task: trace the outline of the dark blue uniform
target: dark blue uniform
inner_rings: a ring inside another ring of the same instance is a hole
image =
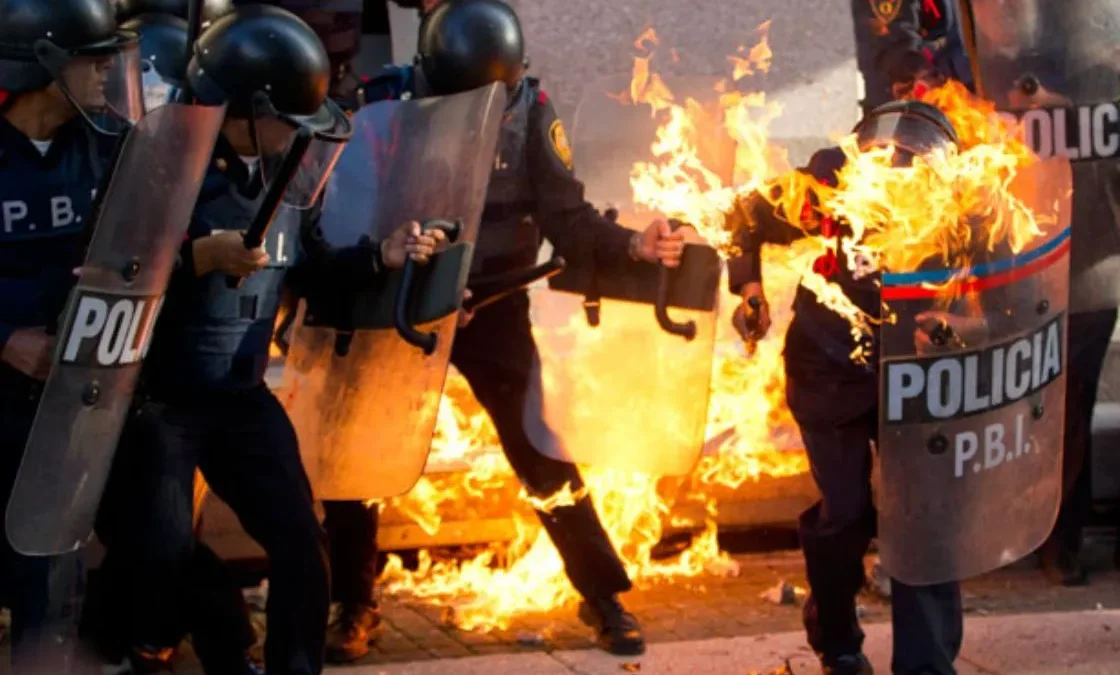
[[[314,512],[311,490],[301,462],[295,432],[283,408],[264,382],[275,321],[286,288],[313,301],[340,285],[369,284],[376,278],[375,243],[342,251],[328,251],[314,231],[314,213],[283,209],[263,244],[271,259],[269,267],[243,280],[239,288],[230,289],[222,272],[196,277],[190,242],[221,230],[246,230],[256,213],[262,195],[257,181],[224,140],[220,140],[184,244],[181,264],[173,276],[142,377],[138,403],[124,433],[113,479],[113,504],[103,507],[102,522],[112,523],[113,554],[123,558],[134,588],[131,639],[133,645],[175,646],[186,630],[194,633],[208,672],[226,673],[243,660],[244,636],[211,635],[221,644],[198,644],[206,611],[199,608],[200,583],[194,583],[192,503],[194,472],[199,467],[212,490],[236,512],[244,528],[268,553],[270,586],[266,659],[269,673],[303,675],[320,672],[329,600],[325,537]]]
[[[74,279],[72,270],[82,263],[92,221],[91,206],[112,154],[112,141],[97,137],[79,117],[60,128],[45,155],[0,115],[0,346],[19,328],[56,326]],[[26,661],[35,642],[48,638],[56,629],[65,630],[72,621],[70,596],[81,576],[77,553],[56,558],[31,558],[15,553],[4,536],[0,551],[0,601],[12,610],[13,659],[17,667]],[[0,499],[7,505],[42,390],[42,384],[5,364],[0,364]],[[61,652],[55,644],[49,651]]]
[[[892,85],[910,81],[921,72],[928,70],[971,86],[972,78],[959,11],[956,0],[851,0],[857,51],[857,64],[864,81],[864,93],[860,101],[864,114],[896,98],[892,93]]]
[[[822,499],[800,516],[799,529],[811,594],[803,613],[811,647],[826,660],[861,652],[864,637],[856,617],[856,598],[864,583],[863,557],[875,533],[876,515],[872,500],[870,447],[878,432],[879,384],[874,347],[866,368],[854,364],[849,355],[854,347],[848,322],[817,302],[813,294],[799,287],[794,304],[795,315],[788,330],[785,349],[788,406],[798,425]],[[958,583],[913,588],[892,580],[893,672],[897,675],[952,675],[964,632]],[[762,243],[787,244],[805,235],[803,231],[775,214],[770,204],[756,195],[740,201],[730,215],[728,225],[736,231],[743,255],[729,263],[730,290],[738,295],[746,283],[762,281],[759,254]],[[878,284],[870,278],[855,280],[847,270],[840,247],[838,261],[829,277],[865,312],[876,317],[880,311]],[[832,184],[845,159],[839,148],[817,152],[804,170],[820,181]]]
[[[543,235],[552,243],[557,253],[576,264],[610,265],[626,259],[632,231],[604,219],[583,197],[583,184],[575,178],[558,116],[536,79],[526,77],[513,95],[503,118],[498,153],[490,180],[471,273],[488,275],[531,266],[536,262]],[[458,331],[450,358],[496,426],[507,460],[532,495],[544,498],[570,483],[574,491],[584,485],[576,466],[546,457],[533,448],[522,426],[523,405],[536,348],[531,331],[528,294],[519,293],[480,310],[469,325]],[[629,590],[632,585],[588,498],[574,505],[538,514],[561,555],[570,581],[584,598],[605,598]],[[331,539],[333,595],[336,601],[351,606],[371,603],[375,576],[377,509],[367,509],[361,502],[325,502],[326,527]],[[425,87],[412,67],[392,68],[363,87],[363,103],[423,94]]]

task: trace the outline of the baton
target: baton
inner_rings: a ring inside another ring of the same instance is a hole
[[[190,0],[188,6],[186,51],[184,64],[187,70],[192,59],[195,45],[201,34],[204,14],[204,0]],[[185,71],[182,75],[182,87],[178,94],[178,102],[185,104],[192,103],[193,95],[190,91],[190,85]]]
[[[280,165],[274,178],[269,184],[258,212],[244,235],[244,245],[247,250],[253,250],[261,246],[270,226],[275,219],[285,192],[288,186],[298,170],[301,162],[312,140],[312,132],[304,126],[297,131],[288,152]],[[227,276],[227,286],[231,289],[237,289],[243,278],[235,276]]]
[[[695,322],[691,320],[684,322],[675,322],[668,316],[668,296],[671,283],[670,274],[671,270],[662,263],[659,270],[658,284],[655,308],[655,316],[662,329],[671,334],[683,337],[688,342],[695,338],[697,330]],[[670,231],[675,231],[683,225],[681,221],[674,219],[669,219]]]
[[[522,290],[533,283],[556,276],[566,268],[566,260],[562,257],[555,257],[547,262],[537,266],[513,271],[508,273],[481,278],[470,285],[471,297],[462,304],[463,311],[471,312],[494,303]]]
[[[410,256],[406,261],[403,269],[401,281],[394,308],[394,325],[401,338],[410,344],[423,350],[426,356],[435,352],[438,341],[437,333],[426,333],[416,330],[408,320],[408,311],[416,278],[417,263]],[[460,221],[434,220],[424,221],[421,225],[422,232],[438,229],[445,231],[449,242],[454,243],[458,238],[462,230],[462,225]]]

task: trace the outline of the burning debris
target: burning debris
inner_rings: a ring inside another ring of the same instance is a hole
[[[795,605],[806,596],[806,590],[789,582],[782,580],[775,586],[763,592],[759,595],[760,598],[774,605]]]

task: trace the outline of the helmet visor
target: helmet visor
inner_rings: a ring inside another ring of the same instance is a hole
[[[70,101],[94,127],[103,132],[114,134],[139,120],[144,111],[144,101],[141,77],[139,42],[122,37],[103,44],[72,51],[62,50],[46,40],[36,44],[36,54],[40,62],[54,77],[56,83]]]
[[[277,112],[268,105],[257,105],[258,114],[253,120],[263,180],[267,186],[275,180],[288,180],[283,202],[300,210],[312,207],[321,193],[350,134],[349,120],[337,105],[328,100],[314,116],[292,116]],[[312,139],[305,149],[297,147],[296,140],[301,131]],[[298,166],[289,177],[282,167],[298,159]],[[301,152],[301,157],[294,157],[295,152]]]

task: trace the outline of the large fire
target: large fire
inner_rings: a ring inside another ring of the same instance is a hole
[[[764,276],[773,316],[771,332],[748,354],[729,322],[738,299],[723,292],[707,429],[708,448],[689,480],[674,480],[610,470],[584,469],[587,489],[632,578],[639,583],[735,569],[716,541],[714,488],[735,488],[764,476],[791,476],[808,470],[796,428],[784,404],[784,374],[781,352],[793,294],[801,282],[852,323],[855,332],[880,319],[863,315],[832,283],[812,272],[812,261],[830,245],[814,233],[815,220],[800,221],[811,192],[819,210],[845,217],[856,233],[853,251],[878,269],[907,270],[931,255],[950,256],[970,232],[964,212],[992,215],[991,239],[1006,238],[1019,248],[1038,232],[1030,212],[1006,189],[1018,167],[1031,159],[1028,150],[1012,138],[1015,132],[959,87],[948,85],[925,95],[945,111],[960,130],[962,150],[892,171],[890,151],[859,153],[851,136],[837,140],[850,161],[834,187],[824,187],[791,170],[785,150],[770,141],[769,124],[783,112],[761,92],[745,90],[750,75],[766,71],[772,58],[763,24],[758,43],[730,58],[733,73],[707,105],[692,99],[680,101],[651,67],[652,53],[636,56],[630,90],[616,95],[620,104],[647,105],[661,123],[649,157],[636,159],[631,177],[634,209],[641,215],[658,214],[692,222],[707,241],[727,256],[735,253],[734,233],[727,231],[724,215],[738,198],[760,190],[810,235],[792,247],[763,249]],[[453,609],[449,617],[462,629],[487,630],[506,627],[516,614],[554,609],[579,599],[565,577],[560,556],[536,522],[518,520],[516,538],[462,562],[436,562],[422,551],[418,570],[409,570],[393,555],[382,577],[383,592],[405,595]],[[411,492],[390,502],[432,535],[467,496],[480,497],[517,479],[496,449],[498,437],[463,379],[453,372],[447,384],[430,464],[461,460],[471,468],[466,473],[426,475]],[[653,552],[662,535],[674,503],[703,503],[708,516],[705,529],[684,552],[669,560],[654,559]],[[704,159],[714,129],[735,144],[734,177],[725,181]],[[546,510],[582,497],[568,489],[532,506]],[[650,30],[635,43],[643,52],[658,41]],[[633,445],[656,444],[659,439],[636,437]],[[883,221],[902,225],[884,230]]]

